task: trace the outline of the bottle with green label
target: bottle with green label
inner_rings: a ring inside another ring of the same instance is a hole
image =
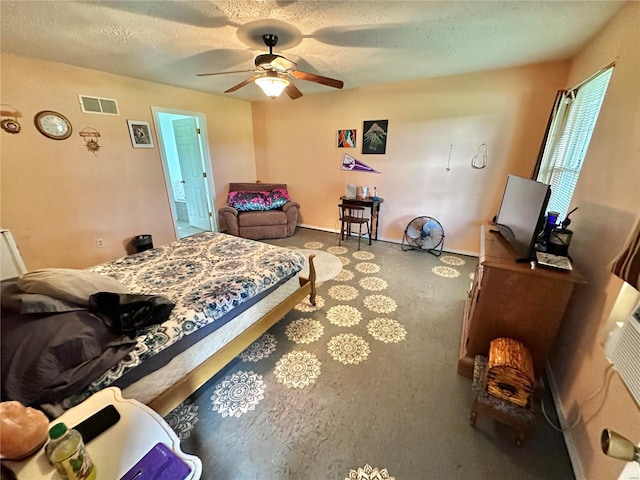
[[[54,466],[59,474],[63,479],[74,480],[95,480],[96,476],[96,469],[92,462],[86,449],[81,434],[73,429],[68,429],[64,423],[58,423],[49,430],[50,441],[45,448],[46,455]]]

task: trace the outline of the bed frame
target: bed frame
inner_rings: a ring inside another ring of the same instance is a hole
[[[183,379],[150,402],[147,405],[164,417],[172,411],[236,357],[298,304],[308,296],[311,304],[315,306],[316,290],[316,273],[313,261],[315,255],[311,254],[308,259],[309,269],[309,278],[299,277],[300,287],[288,297],[281,302],[247,329],[220,349],[192,371]]]

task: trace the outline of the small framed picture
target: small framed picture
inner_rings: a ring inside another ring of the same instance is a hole
[[[350,129],[346,130],[337,130],[337,148],[355,148],[356,144],[356,129]]]
[[[153,140],[149,122],[143,121],[127,120],[130,135],[133,148],[154,148]]]

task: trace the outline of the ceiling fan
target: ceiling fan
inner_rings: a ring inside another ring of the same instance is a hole
[[[264,92],[268,96],[274,98],[280,95],[284,90],[290,98],[295,100],[303,95],[290,79],[297,79],[309,81],[339,89],[343,88],[343,81],[311,73],[295,70],[296,63],[282,56],[273,53],[273,49],[277,44],[279,36],[272,34],[264,34],[262,38],[270,53],[258,55],[254,60],[255,69],[249,70],[241,70],[213,73],[201,73],[196,76],[203,76],[220,75],[233,73],[254,72],[252,76],[225,91],[224,93],[231,93],[252,82],[256,83]]]

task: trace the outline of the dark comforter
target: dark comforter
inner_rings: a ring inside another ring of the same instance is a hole
[[[72,312],[22,315],[3,309],[1,321],[1,354],[2,400],[17,400],[26,405],[36,405],[57,400],[86,388],[91,382],[122,360],[135,347],[136,341],[109,330],[97,316],[82,310]]]

